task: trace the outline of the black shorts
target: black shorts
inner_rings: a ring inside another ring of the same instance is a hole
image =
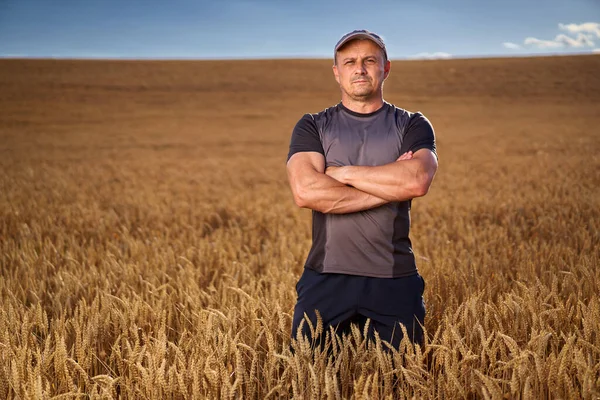
[[[298,328],[306,313],[314,327],[317,323],[315,309],[320,313],[325,333],[331,325],[338,334],[349,333],[351,324],[358,324],[362,334],[367,319],[370,319],[368,334],[370,339],[374,340],[374,332],[377,331],[381,339],[388,342],[397,349],[403,336],[399,323],[404,325],[410,340],[414,343],[423,344],[423,333],[422,326],[425,316],[425,307],[423,299],[423,293],[425,285],[423,278],[418,274],[400,278],[379,278],[341,274],[320,273],[306,267],[296,287],[298,297],[294,312],[292,330],[292,338],[296,338]],[[312,338],[308,324],[304,322],[301,334],[320,342],[320,338]]]

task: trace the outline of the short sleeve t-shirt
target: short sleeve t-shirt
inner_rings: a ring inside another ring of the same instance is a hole
[[[372,113],[362,114],[351,111],[340,103],[317,114],[305,114],[293,129],[288,156],[288,160],[297,152],[317,152],[325,156],[326,166],[343,166],[350,165],[377,166],[395,162],[404,152],[430,149],[437,157],[434,131],[429,121],[420,113],[412,113],[385,102],[383,107]],[[312,232],[313,243],[304,267],[324,273],[340,273],[374,277],[391,278],[409,276],[418,272],[409,236],[410,220],[410,201],[388,203],[372,209],[346,214],[329,214],[313,211]]]

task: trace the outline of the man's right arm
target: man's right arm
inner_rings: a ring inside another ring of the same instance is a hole
[[[324,213],[345,214],[370,209],[387,203],[388,201],[359,190],[341,183],[325,174],[325,157],[318,152],[305,151],[293,154],[287,162],[287,174],[295,202],[300,207],[307,208]]]

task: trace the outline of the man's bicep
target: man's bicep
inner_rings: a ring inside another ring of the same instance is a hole
[[[427,172],[427,174],[431,176],[431,180],[436,172],[438,167],[438,163],[437,156],[434,152],[427,148],[423,148],[416,151],[413,155],[413,160],[418,160],[420,164],[421,169]]]
[[[323,155],[316,152],[299,152],[292,155],[288,161],[287,166],[287,173],[290,187],[296,203],[299,207],[303,207],[312,208],[311,195],[316,183],[322,180],[324,170],[325,162]]]
[[[296,176],[308,173],[324,173],[325,167],[325,158],[320,152],[297,152],[292,155],[288,161],[287,164],[288,175]]]

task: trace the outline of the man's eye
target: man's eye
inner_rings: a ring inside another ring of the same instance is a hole
[[[353,64],[353,61],[347,61],[346,60],[345,65],[349,65]]]

